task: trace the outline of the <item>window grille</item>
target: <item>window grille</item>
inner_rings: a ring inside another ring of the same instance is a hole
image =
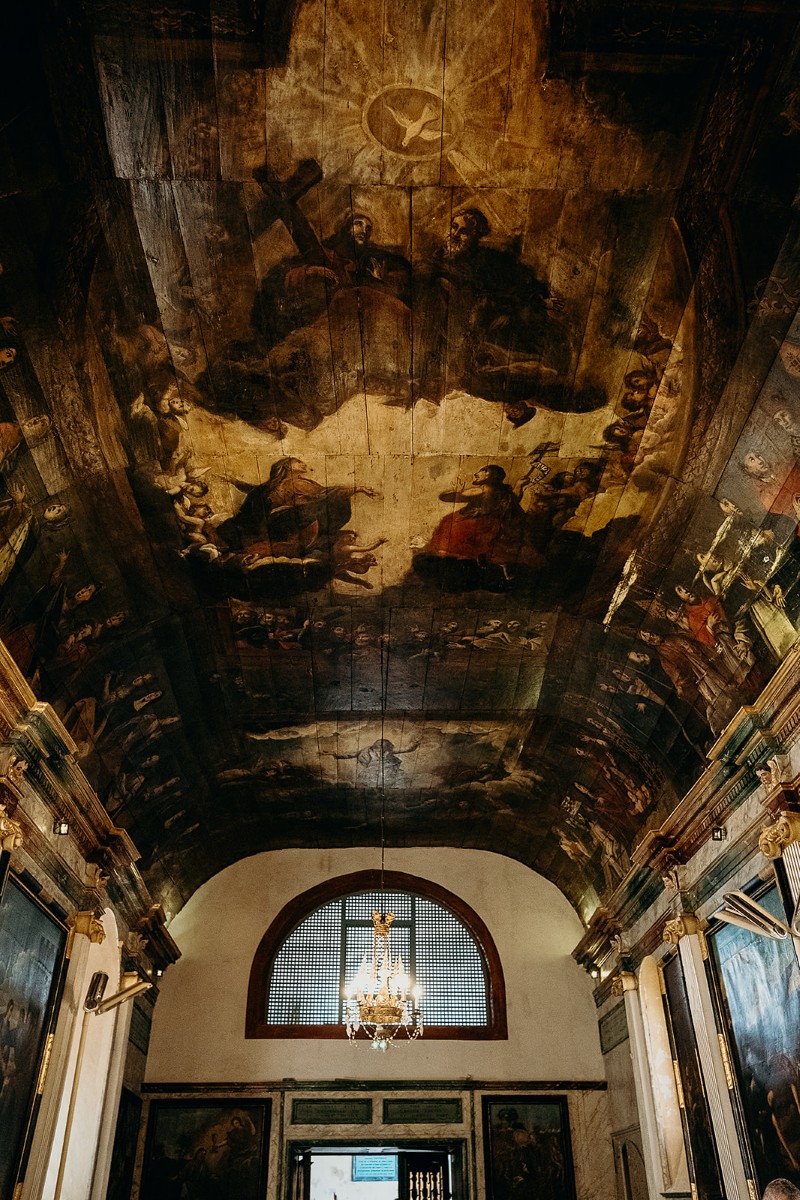
[[[333,900],[309,915],[290,933],[275,956],[268,987],[266,1020],[269,1025],[330,1025],[344,1022],[344,991],[366,955],[369,961],[372,952],[373,910],[395,913],[391,936],[392,956],[400,956],[413,979],[424,988],[420,1004],[425,1026],[486,1026],[488,1022],[487,982],[483,958],[472,934],[459,919],[439,904],[412,893],[367,891]]]

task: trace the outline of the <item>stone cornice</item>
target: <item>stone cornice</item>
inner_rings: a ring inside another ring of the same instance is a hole
[[[150,960],[156,968],[164,970],[179,958],[181,952],[166,928],[166,916],[161,905],[154,904],[139,922],[135,931],[139,936]]]
[[[116,826],[75,759],[76,745],[51,706],[37,700],[5,647],[0,641],[0,807],[4,816],[12,866],[44,875],[60,891],[68,907],[97,912],[110,903],[129,930],[146,929],[149,958],[162,969],[180,955],[178,949],[166,930],[164,918],[135,866],[140,855],[127,831]],[[52,831],[56,818],[67,820],[69,835],[56,838]]]
[[[663,888],[673,896],[679,909],[690,907],[710,889],[702,885],[707,875],[719,874],[712,892],[745,861],[756,854],[764,829],[764,817],[773,818],[763,845],[775,849],[777,840],[785,839],[786,829],[776,827],[783,814],[800,810],[800,777],[792,775],[788,750],[800,740],[800,645],[798,641],[781,664],[755,704],[741,708],[708,752],[709,765],[661,825],[646,832],[631,852],[632,869],[594,917],[573,955],[586,969],[601,968],[604,978],[615,961],[622,969],[636,964],[662,946],[663,909],[622,955],[613,940],[620,930],[629,930],[644,918]],[[708,865],[698,873],[690,863],[711,838],[714,827],[721,826],[755,793],[761,808],[745,822],[734,842],[722,843],[714,872]],[[602,1003],[610,994],[610,974],[595,990],[596,1003]]]
[[[783,804],[787,785],[780,780],[783,751],[800,725],[800,650],[796,644],[762,693],[757,703],[740,709],[709,751],[709,765],[662,825],[644,836],[633,850],[632,863],[663,875],[687,863],[710,838],[715,827],[724,824],[726,818],[764,781],[755,776],[756,768],[769,770],[771,782],[764,800],[773,812]]]
[[[596,910],[583,937],[573,951],[573,957],[588,971],[599,969],[612,950],[613,940],[621,934],[622,926],[608,908],[602,907]]]

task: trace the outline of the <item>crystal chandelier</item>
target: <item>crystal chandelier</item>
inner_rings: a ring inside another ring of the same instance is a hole
[[[348,1038],[354,1042],[360,1030],[370,1039],[372,1049],[384,1052],[401,1030],[410,1041],[423,1035],[423,1020],[418,1004],[423,990],[412,982],[399,955],[393,962],[390,944],[391,926],[396,918],[384,908],[382,912],[372,911],[373,929],[371,962],[364,954],[360,968],[345,990],[345,1018]],[[384,728],[385,697],[381,709],[380,774],[380,842],[381,846],[380,891],[384,904],[385,827]]]
[[[409,1040],[414,1040],[423,1034],[422,1015],[418,1006],[421,989],[412,985],[401,958],[391,960],[390,935],[394,914],[372,911],[373,933],[371,962],[365,954],[360,969],[350,983],[346,993],[346,1027],[349,1040],[354,1040],[361,1028],[372,1043],[372,1049],[384,1051],[402,1029]],[[383,849],[382,845],[381,887],[383,889]]]

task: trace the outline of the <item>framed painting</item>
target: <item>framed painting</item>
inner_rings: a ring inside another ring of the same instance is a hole
[[[737,1083],[743,1121],[760,1191],[774,1178],[785,1178],[800,1187],[800,1110],[797,1099],[800,1089],[800,970],[791,940],[775,941],[729,924],[722,924],[708,933],[712,982],[726,1032]],[[774,886],[753,898],[774,915],[784,920],[786,915],[778,889]]]
[[[505,1096],[484,1096],[483,1101],[483,1130],[487,1200],[571,1200],[575,1200],[575,1187],[566,1097],[509,1095]]]
[[[61,980],[67,932],[65,926],[56,919],[15,876],[9,875],[0,905],[0,1131],[0,1200],[10,1200],[23,1170],[37,1109],[37,1084],[48,1035],[52,1027]]]
[[[123,1087],[121,1094],[114,1141],[106,1200],[129,1200],[132,1186],[142,1108],[142,1101],[135,1093]]]
[[[263,1200],[266,1186],[270,1108],[270,1101],[208,1100],[167,1100],[151,1101],[140,1200],[159,1200],[172,1195],[187,1200]]]
[[[673,1058],[677,1065],[684,1103],[681,1110],[685,1143],[687,1147],[690,1177],[699,1195],[706,1200],[724,1200],[724,1189],[703,1079],[696,1039],[680,957],[675,953],[663,966],[666,1016]]]

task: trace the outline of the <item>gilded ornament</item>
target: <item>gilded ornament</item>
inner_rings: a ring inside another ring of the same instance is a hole
[[[84,934],[92,944],[102,944],[106,936],[104,927],[93,911],[85,910],[74,914],[68,922],[74,934]]]
[[[634,991],[638,989],[638,981],[634,973],[626,971],[621,971],[612,979],[611,986],[611,994],[616,997],[622,997],[627,991]]]
[[[792,843],[800,841],[800,813],[792,811],[785,811],[780,814],[776,823],[777,834],[782,844],[783,850]]]
[[[0,803],[0,851],[11,853],[21,847],[24,839],[21,824],[7,815],[6,805]]]
[[[678,945],[682,938],[687,935],[697,934],[700,930],[700,922],[694,914],[682,913],[677,917],[667,921],[664,926],[663,937],[664,941],[671,945]]]
[[[779,835],[778,824],[775,823],[764,828],[759,837],[759,849],[761,853],[769,859],[774,860],[781,857],[783,846]]]
[[[782,812],[775,823],[764,828],[759,838],[759,849],[768,859],[778,859],[789,844],[800,841],[800,813],[792,811]]]

